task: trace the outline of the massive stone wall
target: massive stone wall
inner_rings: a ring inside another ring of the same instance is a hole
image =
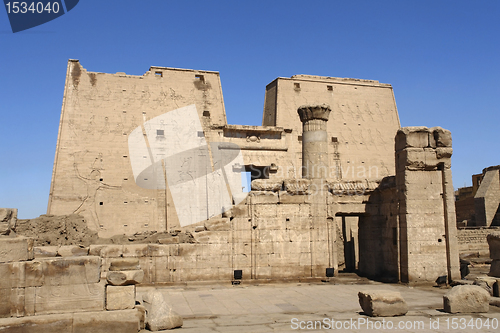
[[[63,215],[74,213],[83,215],[89,223],[89,228],[99,232],[100,236],[110,236],[116,234],[131,234],[143,231],[160,231],[177,227],[178,221],[170,191],[166,189],[147,189],[137,185],[132,171],[128,140],[129,134],[137,128],[144,128],[144,123],[169,111],[195,104],[203,131],[202,136],[206,136],[209,141],[211,133],[210,126],[226,125],[226,119],[219,74],[215,72],[153,67],[142,76],[127,75],[123,73],[110,74],[90,72],[83,68],[77,60],[69,60],[68,66],[48,208],[48,214]]]
[[[185,168],[180,159],[165,159],[152,176],[137,180],[133,171],[134,158],[129,143],[131,133],[142,130],[145,140],[143,157],[152,163],[170,143],[161,145],[162,134],[150,135],[148,125],[153,121],[159,132],[170,130],[170,124],[161,123],[160,117],[194,106],[201,126],[196,135],[208,144],[207,168],[216,169],[213,149],[224,153],[235,149],[235,144],[241,149],[244,167],[251,172],[253,178],[288,179],[301,177],[303,135],[297,108],[303,104],[313,102],[330,103],[334,115],[326,128],[326,148],[329,168],[327,178],[348,181],[375,181],[394,173],[393,138],[400,124],[391,86],[376,81],[317,77],[303,75],[278,79],[267,87],[263,126],[227,125],[219,75],[215,72],[158,67],[152,67],[142,77],[123,73],[109,74],[86,71],[77,60],[69,60],[68,65],[57,147],[48,206],[48,214],[60,215],[79,214],[85,217],[91,229],[98,232],[100,237],[151,231],[168,231],[180,227],[180,213],[169,185],[163,174],[170,168]],[[208,182],[204,189],[182,193],[186,199],[196,194],[206,201],[201,193],[221,193],[213,189],[216,184]],[[161,185],[155,188],[141,185],[152,181],[158,183],[159,178]],[[207,208],[206,219],[220,215],[221,211],[210,213]],[[203,165],[195,155],[191,164]],[[186,122],[181,114],[176,122]],[[191,177],[188,173],[179,177]]]

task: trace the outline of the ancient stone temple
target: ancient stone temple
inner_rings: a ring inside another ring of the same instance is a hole
[[[200,280],[319,278],[336,275],[342,269],[385,280],[417,282],[435,280],[437,276],[447,275],[450,281],[458,276],[458,257],[451,177],[451,133],[445,129],[419,127],[401,128],[392,87],[377,81],[301,75],[276,79],[266,87],[263,126],[227,125],[220,79],[217,72],[158,67],[152,67],[142,76],[88,72],[77,60],[69,60],[48,209],[48,214],[63,215],[76,213],[84,216],[89,227],[103,237],[151,232],[171,233],[171,238],[161,244],[137,244],[118,247],[94,246],[91,251],[105,260],[134,253],[145,272],[144,283],[155,283]],[[242,192],[241,175],[251,174],[251,192]],[[189,238],[178,237],[180,233],[189,234]]]

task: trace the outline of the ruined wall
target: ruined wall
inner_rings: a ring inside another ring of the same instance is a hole
[[[465,229],[458,229],[457,234],[459,249],[460,254],[464,254],[477,253],[481,256],[488,257],[489,255],[489,249],[487,239],[486,240],[487,235],[492,233],[496,229],[486,228],[467,228]]]
[[[453,188],[451,178],[451,133],[438,127],[429,129],[425,127],[407,127],[398,131],[395,144],[396,156],[396,185],[399,203],[400,259],[401,280],[405,282],[420,281],[434,281],[438,276],[447,275],[450,281],[459,279],[458,247],[456,235],[456,222],[454,204]]]
[[[360,261],[359,268],[360,274],[373,278],[391,282],[399,281],[399,224],[398,213],[399,205],[395,183],[395,176],[385,178],[377,189],[370,195],[368,204],[366,206],[366,215],[360,219],[359,228],[359,245]]]
[[[296,75],[289,78],[278,78],[266,87],[266,95],[264,108],[263,125],[283,127],[292,131],[293,141],[300,143],[289,147],[290,153],[294,155],[296,160],[295,165],[301,165],[301,153],[302,127],[299,119],[296,115],[296,110],[304,104],[313,105],[327,104],[331,107],[333,116],[328,123],[327,129],[328,135],[328,152],[332,171],[328,178],[338,178],[348,180],[358,180],[362,179],[377,180],[395,174],[393,150],[394,137],[400,125],[393,92],[391,85],[369,80],[347,79],[305,75]]]
[[[495,167],[490,167],[483,170],[483,177],[480,185],[474,197],[475,215],[475,226],[500,226],[500,209],[500,166],[493,166]]]

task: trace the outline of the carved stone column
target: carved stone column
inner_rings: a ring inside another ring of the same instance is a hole
[[[328,178],[329,167],[328,156],[327,123],[331,109],[327,104],[322,105],[308,106],[302,106],[298,108],[298,113],[303,124],[302,145],[302,177],[309,179],[324,179]]]

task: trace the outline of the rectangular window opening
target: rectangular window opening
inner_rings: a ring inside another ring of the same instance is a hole
[[[158,71],[156,73],[155,71],[155,76],[159,77],[163,77],[163,72],[159,71]]]
[[[299,90],[300,90],[300,83],[294,83],[294,89]]]
[[[98,204],[102,206],[103,204],[103,202],[101,202]]]
[[[210,112],[208,111],[204,111],[203,114],[203,116],[208,117],[210,117]]]
[[[302,136],[298,136],[298,141],[302,142],[300,141],[302,141]]]
[[[327,85],[327,90],[329,91],[333,91],[333,86],[329,85]]]
[[[338,138],[336,137],[331,137],[331,141],[334,143],[337,143],[338,142]]]
[[[157,136],[164,136],[164,130],[157,130]]]
[[[201,82],[205,82],[204,75],[195,75],[195,79],[201,81]]]

